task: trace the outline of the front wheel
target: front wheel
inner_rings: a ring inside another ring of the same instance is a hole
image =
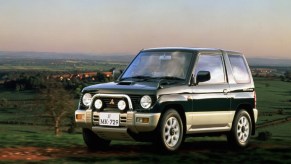
[[[247,111],[243,110],[240,110],[235,116],[231,130],[227,136],[228,141],[231,145],[232,146],[236,148],[243,148],[247,146],[251,135],[252,127],[251,119]]]
[[[177,150],[180,146],[183,140],[184,135],[183,124],[181,118],[179,114],[176,110],[170,109],[164,113],[159,126],[158,133],[158,143],[161,147],[164,150],[172,152]]]
[[[105,150],[109,145],[111,141],[109,140],[105,140],[99,137],[99,136],[89,129],[83,128],[83,130],[82,130],[84,142],[85,142],[89,150],[95,151],[98,150]]]

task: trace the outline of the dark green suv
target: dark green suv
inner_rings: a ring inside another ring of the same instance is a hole
[[[103,149],[109,146],[111,140],[129,140],[154,142],[158,147],[168,151],[176,151],[187,136],[218,134],[226,134],[228,141],[234,146],[241,148],[247,146],[251,135],[255,133],[255,124],[257,120],[258,112],[256,108],[256,97],[254,85],[250,70],[243,55],[237,52],[227,51],[216,49],[188,48],[159,48],[145,49],[140,52],[120,76],[113,82],[102,84],[93,85],[83,89],[79,106],[75,113],[75,120],[78,126],[83,127],[83,138],[89,149]]]

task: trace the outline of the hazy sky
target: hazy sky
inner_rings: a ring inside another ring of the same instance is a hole
[[[0,51],[37,51],[60,52],[76,52],[102,54],[135,54],[142,48],[166,46],[210,47],[234,50],[243,52],[247,57],[266,57],[291,58],[291,0],[286,0],[0,0]]]

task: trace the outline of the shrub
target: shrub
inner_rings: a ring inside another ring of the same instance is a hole
[[[285,111],[284,113],[284,109],[278,109],[277,112],[277,114],[284,115]]]
[[[3,97],[0,101],[0,107],[8,107],[8,100],[4,98]]]
[[[271,139],[272,133],[268,131],[263,131],[265,132],[260,132],[258,135],[257,139],[260,140],[265,141]]]

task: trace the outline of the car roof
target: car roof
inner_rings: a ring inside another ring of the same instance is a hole
[[[140,50],[142,51],[165,51],[169,50],[174,51],[172,50],[181,51],[186,51],[203,52],[221,52],[223,51],[228,53],[237,54],[241,54],[241,53],[233,51],[226,50],[214,48],[200,48],[184,47],[159,47],[155,48],[150,48]]]

